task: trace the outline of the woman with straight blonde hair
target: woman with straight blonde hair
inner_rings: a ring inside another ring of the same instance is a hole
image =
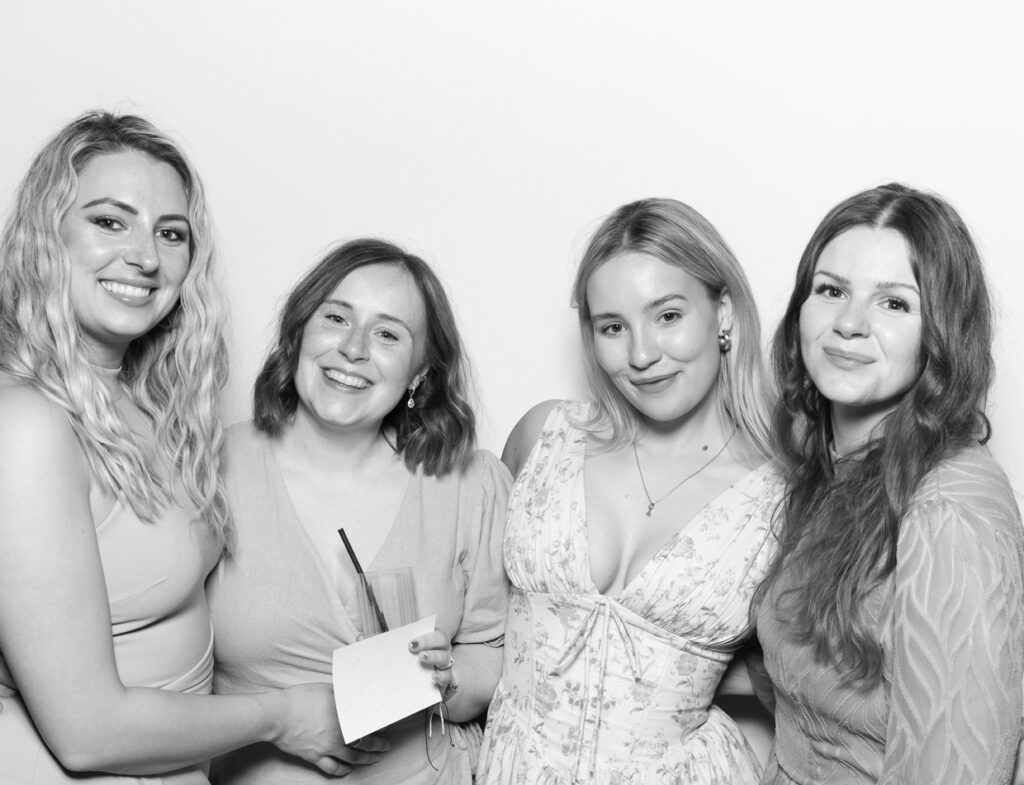
[[[125,774],[137,782],[206,784],[203,763],[215,754],[265,739],[331,773],[345,773],[352,763],[372,762],[377,755],[346,747],[338,730],[331,687],[324,684],[242,696],[211,696],[212,634],[203,581],[233,537],[216,457],[222,440],[216,398],[226,374],[220,298],[215,283],[212,237],[200,180],[176,144],[143,119],[97,112],[84,115],[61,129],[38,154],[21,184],[0,244],[0,568],[0,781],[6,783],[122,782]]]
[[[749,601],[772,556],[771,515],[782,486],[770,463],[758,316],[742,268],[712,225],[691,207],[675,200],[649,199],[622,206],[601,224],[582,258],[574,288],[593,402],[546,402],[528,412],[510,435],[503,458],[516,476],[505,536],[505,560],[512,586],[502,677],[489,713],[480,781],[487,783],[670,782],[729,785],[758,782],[761,767],[734,722],[710,703],[728,662],[750,634]]]

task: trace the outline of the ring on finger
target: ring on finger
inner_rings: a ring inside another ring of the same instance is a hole
[[[440,671],[443,670],[450,670],[454,665],[454,659],[451,653],[449,653],[449,658],[447,663],[443,666],[435,666],[435,669]]]

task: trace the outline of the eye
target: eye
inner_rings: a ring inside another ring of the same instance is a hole
[[[181,229],[169,227],[158,229],[157,236],[166,242],[173,245],[179,245],[187,242],[189,235],[187,231]]]
[[[883,303],[885,309],[891,311],[909,313],[910,311],[910,305],[906,300],[896,297],[887,297]]]
[[[378,336],[386,342],[390,343],[399,342],[399,336],[394,332],[385,328],[378,330]]]
[[[102,229],[109,231],[116,231],[124,229],[124,224],[117,219],[109,216],[98,216],[91,219],[93,223]]]
[[[339,325],[343,325],[346,323],[345,319],[341,314],[333,312],[328,312],[324,314],[324,319],[329,322]]]
[[[617,322],[611,322],[600,326],[597,328],[598,334],[608,337],[614,337],[620,335],[625,332],[626,327],[622,324]]]
[[[682,313],[678,311],[673,310],[671,311],[667,311],[659,315],[658,319],[664,324],[673,324],[682,319]]]
[[[834,299],[842,296],[844,291],[840,288],[830,283],[822,282],[815,286],[813,291],[815,295],[823,296],[830,299]]]

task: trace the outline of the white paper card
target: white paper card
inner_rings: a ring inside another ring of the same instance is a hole
[[[382,728],[438,702],[441,695],[432,680],[432,670],[420,664],[418,656],[409,650],[409,643],[413,638],[434,631],[436,615],[412,623],[336,649],[333,653],[333,687],[338,718],[344,738],[350,742]]]

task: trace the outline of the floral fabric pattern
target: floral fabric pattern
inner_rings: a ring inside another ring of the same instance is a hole
[[[748,604],[776,549],[770,523],[783,484],[769,463],[751,472],[687,521],[618,596],[602,596],[590,577],[583,473],[586,434],[572,424],[586,417],[585,404],[568,402],[554,408],[512,491],[504,544],[505,565],[513,586],[506,632],[503,674],[490,710],[477,782],[491,785],[597,783],[685,783],[689,785],[740,785],[759,781],[760,766],[739,730],[711,701],[722,674],[736,649],[751,633]]]

